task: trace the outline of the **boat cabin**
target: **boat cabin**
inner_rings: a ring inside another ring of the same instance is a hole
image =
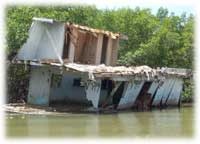
[[[33,105],[48,106],[55,103],[61,103],[65,105],[75,104],[88,106],[97,109],[107,109],[111,108],[116,110],[132,108],[145,109],[149,109],[150,107],[165,106],[176,106],[180,105],[181,94],[183,89],[183,78],[189,78],[193,75],[190,69],[163,68],[153,69],[147,66],[130,67],[120,66],[116,66],[118,52],[119,42],[122,39],[128,40],[127,36],[119,33],[115,33],[103,30],[96,29],[71,23],[59,22],[51,19],[41,18],[33,18],[33,22],[30,29],[28,38],[26,42],[19,51],[13,62],[19,64],[25,64],[31,66],[31,73],[29,85],[28,99],[28,103]]]

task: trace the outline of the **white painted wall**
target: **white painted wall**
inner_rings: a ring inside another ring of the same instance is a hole
[[[36,67],[31,69],[31,74],[29,84],[28,101],[29,104],[31,104],[47,106],[49,105],[49,97],[50,89],[51,77],[51,73],[47,68],[41,67]]]

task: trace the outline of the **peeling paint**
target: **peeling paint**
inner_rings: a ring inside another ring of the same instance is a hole
[[[99,81],[93,82],[89,82],[86,88],[86,98],[92,102],[94,108],[98,108],[99,101],[100,97],[101,83],[100,79]]]
[[[49,69],[41,68],[32,68],[30,81],[29,84],[28,101],[29,104],[31,104],[47,106],[49,105],[49,101],[50,85],[51,73],[47,70]]]
[[[175,81],[173,87],[169,96],[167,100],[166,105],[172,105],[177,106],[179,102],[181,94],[183,87],[183,80],[181,79],[175,79]]]
[[[135,82],[137,81],[133,82],[126,82],[126,87],[125,85],[126,89],[124,91],[123,95],[119,103],[118,108],[118,109],[122,109],[129,108],[133,106],[138,95],[139,94],[144,83],[144,81]]]

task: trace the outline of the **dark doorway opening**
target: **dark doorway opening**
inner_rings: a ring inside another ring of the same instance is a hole
[[[105,65],[106,59],[106,51],[108,43],[108,36],[105,36],[104,34],[103,39],[102,51],[101,56],[101,64],[104,63]]]
[[[139,111],[141,111],[150,110],[151,104],[151,94],[148,93],[148,91],[152,83],[153,82],[145,82],[138,96],[134,105],[134,109],[135,108]]]
[[[117,107],[119,103],[123,93],[124,89],[125,82],[122,82],[117,90],[114,94],[113,97],[113,101],[114,109],[117,109]]]

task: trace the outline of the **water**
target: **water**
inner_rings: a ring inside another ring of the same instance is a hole
[[[121,137],[127,138],[134,137],[169,137],[173,138],[182,137],[190,138],[193,136],[194,126],[194,111],[192,107],[186,107],[179,109],[155,110],[151,112],[126,112],[115,114],[103,114],[99,115],[95,114],[73,114],[53,115],[49,116],[29,115],[6,114],[6,133],[7,137],[58,137],[87,137],[114,138]]]

